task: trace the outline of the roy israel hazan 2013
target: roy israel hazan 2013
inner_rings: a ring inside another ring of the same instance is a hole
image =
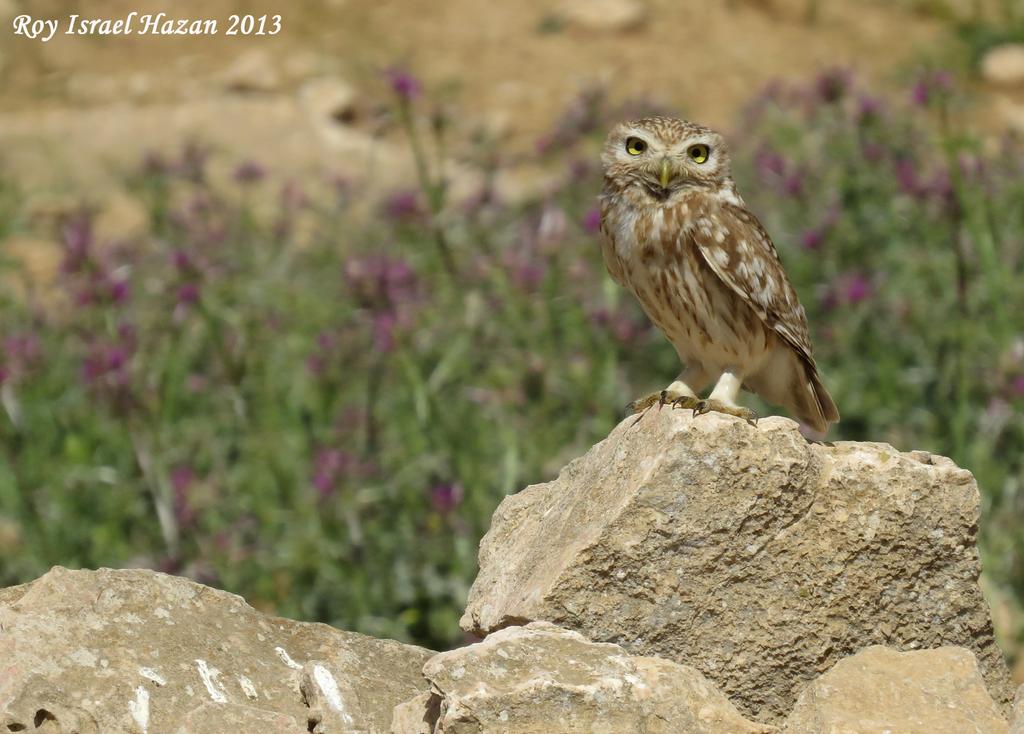
[[[222,32],[226,35],[276,35],[281,29],[281,15],[246,16],[232,15],[223,22],[214,18],[173,18],[164,13],[141,13],[133,11],[120,18],[89,18],[76,14],[70,14],[64,22],[57,18],[45,19],[23,14],[15,17],[12,24],[15,35],[47,42],[59,33],[66,35],[216,35]]]

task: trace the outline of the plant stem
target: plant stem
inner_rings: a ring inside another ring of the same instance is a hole
[[[443,181],[435,182],[431,179],[425,153],[418,133],[409,102],[403,99],[400,103],[399,109],[403,126],[407,132],[421,189],[427,197],[431,216],[431,230],[445,270],[453,278],[457,276],[457,268],[445,233],[440,221],[444,203],[444,192]]]

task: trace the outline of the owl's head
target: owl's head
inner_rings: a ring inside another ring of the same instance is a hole
[[[696,123],[668,117],[650,117],[619,124],[608,134],[602,156],[606,185],[619,189],[636,188],[657,200],[664,201],[679,191],[698,189],[715,190],[732,185],[728,152],[722,137],[717,133]]]

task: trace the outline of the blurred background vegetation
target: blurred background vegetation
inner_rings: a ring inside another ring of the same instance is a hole
[[[143,566],[178,573],[242,594],[254,605],[284,615],[443,648],[462,642],[457,622],[475,572],[477,544],[502,496],[551,476],[611,430],[628,400],[662,386],[677,370],[675,352],[604,272],[597,243],[600,140],[613,121],[654,111],[691,116],[724,129],[733,143],[740,189],[772,234],[807,309],[820,365],[844,417],[832,438],[876,441],[948,455],[976,475],[983,494],[982,553],[1001,642],[1011,658],[1021,658],[1024,549],[1024,46],[1024,14],[1017,3],[745,1],[717,4],[622,1],[614,23],[576,3],[525,3],[514,11],[461,0],[443,8],[393,0],[369,8],[332,1],[284,17],[285,33],[274,39],[58,38],[50,46],[4,37],[0,53],[0,354],[0,586],[28,581],[52,566]],[[13,2],[0,13],[119,15],[110,4]],[[195,3],[193,18],[274,9]],[[688,44],[676,40],[697,18],[703,33]]]

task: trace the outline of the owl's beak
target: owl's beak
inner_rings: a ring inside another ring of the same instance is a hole
[[[660,184],[663,189],[667,189],[671,178],[671,174],[670,161],[666,158],[662,160],[660,170]]]

